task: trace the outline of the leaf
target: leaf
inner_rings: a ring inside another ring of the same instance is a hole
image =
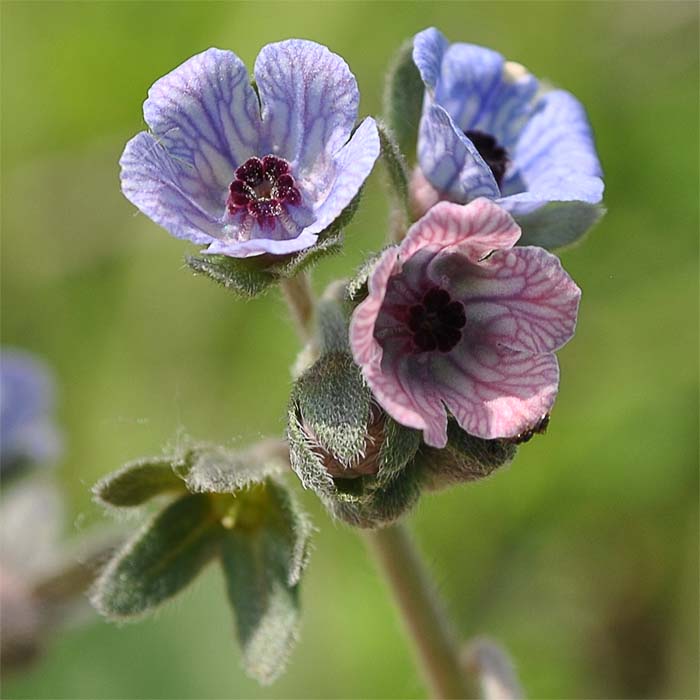
[[[384,96],[384,111],[387,123],[396,136],[400,152],[406,155],[410,161],[414,158],[416,151],[417,134],[420,121],[425,88],[412,57],[413,41],[408,39],[396,53],[387,73]]]
[[[256,256],[249,258],[233,258],[225,256],[212,255],[204,257],[187,256],[185,260],[190,269],[196,274],[204,275],[240,297],[247,298],[252,298],[264,293],[274,281],[274,277],[263,266],[262,256]]]
[[[112,619],[132,618],[150,612],[186,587],[216,554],[224,530],[212,507],[211,497],[201,494],[187,494],[168,506],[147,523],[144,528],[121,549],[107,565],[97,581],[92,593],[92,602],[99,612]]]
[[[243,651],[243,664],[247,673],[263,684],[272,683],[284,669],[298,636],[299,620],[299,580],[308,558],[308,541],[311,530],[310,524],[283,487],[269,480],[265,489],[266,501],[263,520],[252,529],[237,527],[227,533],[221,544],[222,564],[229,600],[234,610],[237,634]]]
[[[120,507],[128,507],[139,506],[152,498],[165,493],[174,493],[186,491],[185,485],[182,480],[173,469],[173,458],[163,457],[154,457],[133,461],[99,481],[93,488],[92,492],[96,499],[106,505]]]
[[[190,459],[191,465],[183,476],[187,488],[194,493],[232,493],[256,483],[264,481],[266,477],[284,471],[280,460],[255,450],[233,450],[218,446],[208,445],[194,448]]]
[[[316,332],[319,353],[324,354],[334,352],[342,352],[349,353],[348,309],[345,301],[326,294],[317,302],[315,318]],[[342,289],[344,293],[344,283]]]
[[[538,246],[551,250],[572,244],[580,239],[602,218],[606,210],[601,204],[592,204],[580,201],[553,202],[543,206],[530,214],[514,217],[523,232],[517,245],[530,246]]]

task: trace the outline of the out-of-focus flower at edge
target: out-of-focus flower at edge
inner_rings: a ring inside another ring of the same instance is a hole
[[[319,235],[333,223],[356,196],[379,155],[379,137],[374,119],[368,117],[353,131],[358,114],[359,94],[357,83],[344,60],[321,45],[306,40],[289,40],[264,46],[255,62],[253,87],[243,62],[232,52],[212,48],[188,60],[152,85],[143,112],[151,132],[141,132],[128,143],[120,161],[123,193],[135,206],[174,236],[208,246],[204,252],[242,258],[264,254],[287,255],[313,246]]]
[[[559,371],[554,351],[562,347],[574,334],[580,291],[555,256],[538,247],[513,247],[520,236],[520,229],[506,211],[483,197],[465,206],[444,202],[436,205],[410,229],[401,245],[385,250],[368,280],[369,296],[355,309],[350,326],[351,349],[377,401],[400,424],[423,431],[426,444],[443,448],[447,441],[447,408],[466,432],[480,438],[515,438],[536,427],[552,408],[558,389]]]
[[[49,369],[39,358],[23,351],[3,348],[0,354],[0,473],[4,479],[25,465],[51,463],[57,459],[61,450],[61,440],[59,432],[53,421],[55,385]]]
[[[553,214],[555,224],[565,216],[569,226],[587,228],[602,211],[584,216],[582,212],[601,202],[603,193],[602,173],[586,113],[577,99],[567,91],[546,88],[521,65],[506,61],[498,52],[466,43],[450,44],[437,29],[431,28],[418,33],[414,40],[413,58],[426,88],[426,92],[418,138],[418,164],[411,182],[412,203],[418,217],[439,200],[466,203],[481,196],[495,200],[517,218],[531,214],[547,204],[559,203]],[[525,228],[523,243],[528,243],[529,231]]]

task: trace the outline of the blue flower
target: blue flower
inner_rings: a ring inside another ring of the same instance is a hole
[[[414,40],[413,58],[427,89],[418,138],[418,168],[412,183],[412,197],[418,215],[440,200],[466,203],[480,197],[491,198],[511,213],[523,227],[523,244],[543,243],[540,239],[554,236],[559,244],[575,239],[599,216],[603,189],[602,173],[585,110],[573,95],[563,90],[547,90],[521,65],[506,61],[498,52],[465,43],[450,44],[437,29],[431,28],[418,33]],[[577,230],[562,231],[563,226]]]
[[[26,464],[47,463],[56,459],[60,452],[61,440],[53,419],[54,383],[48,367],[36,357],[23,351],[3,349],[0,358],[0,470],[3,476]]]
[[[357,194],[379,155],[379,137],[374,119],[366,118],[354,131],[359,101],[357,82],[344,60],[323,46],[310,41],[290,40],[264,46],[255,63],[253,86],[243,62],[232,52],[212,48],[195,56],[153,84],[144,105],[144,118],[151,131],[140,133],[127,144],[120,162],[123,193],[135,206],[175,236],[208,246],[205,252],[243,258],[262,254],[287,255],[313,246],[321,232],[331,225]]]

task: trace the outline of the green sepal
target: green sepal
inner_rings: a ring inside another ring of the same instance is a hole
[[[203,494],[188,494],[176,500],[150,520],[109,562],[96,582],[92,592],[92,604],[105,616],[112,619],[136,618],[152,611],[185,588],[217,553],[224,530],[212,506],[211,497]]]
[[[385,248],[377,252],[369,255],[356,271],[354,275],[347,284],[346,289],[346,295],[348,300],[353,304],[358,304],[364,300],[368,294],[368,280],[379,261],[382,255],[387,248]]]
[[[384,111],[386,120],[396,137],[400,151],[412,160],[416,152],[416,148],[418,128],[421,116],[425,88],[418,70],[413,61],[413,39],[405,42],[396,53],[387,73],[384,96]]]
[[[567,202],[552,202],[541,207],[530,214],[514,217],[523,232],[517,244],[523,246],[537,246],[552,250],[573,244],[578,241],[596,225],[606,212],[605,207],[601,204],[592,204],[581,201],[571,201]]]
[[[237,635],[243,651],[243,665],[248,674],[264,685],[274,681],[284,669],[298,636],[299,620],[299,581],[307,562],[309,537],[312,529],[310,523],[284,488],[269,480],[264,491],[257,496],[262,499],[258,512],[258,517],[253,527],[237,527],[228,532],[221,542],[221,560],[229,600],[234,610]]]
[[[342,230],[337,230],[324,237],[320,237],[314,245],[293,255],[282,262],[276,263],[266,269],[277,278],[292,278],[316,265],[320,260],[342,252],[344,240]]]
[[[234,450],[215,445],[200,445],[190,449],[190,455],[185,468],[180,470],[179,474],[188,490],[193,493],[208,493],[231,494],[263,481],[269,476],[281,474],[285,470],[281,458],[267,454],[257,446],[250,449]]]
[[[151,499],[165,493],[174,494],[188,490],[182,480],[174,470],[173,458],[167,457],[155,457],[141,459],[131,462],[100,480],[93,488],[93,495],[97,501],[104,505],[116,507],[132,507],[141,505]]]
[[[381,153],[395,198],[402,208],[405,215],[405,224],[409,219],[411,215],[409,201],[409,171],[405,156],[402,153],[396,139],[389,126],[378,120],[377,124],[381,147]]]
[[[473,436],[467,433],[451,417],[447,429],[448,441],[446,447],[441,449],[432,448],[424,445],[419,452],[418,462],[423,472],[423,477],[426,488],[436,490],[455,484],[478,480],[488,476],[499,467],[511,461],[515,455],[518,447],[511,441],[502,439],[489,440]]]
[[[203,275],[221,285],[241,298],[254,298],[265,292],[269,286],[275,282],[275,276],[266,270],[260,256],[254,256],[247,258],[236,258],[219,255],[200,256],[188,256],[184,259],[189,268],[196,274]]]
[[[319,446],[331,454],[342,464],[351,465],[364,454],[370,410],[371,394],[351,356],[346,352],[331,352],[322,355],[316,363],[300,377],[295,386],[292,399],[307,430],[311,432]]]

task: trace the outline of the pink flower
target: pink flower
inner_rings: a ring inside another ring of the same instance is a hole
[[[368,281],[369,296],[355,309],[349,330],[353,354],[378,402],[400,424],[423,431],[426,444],[438,448],[446,446],[447,410],[465,431],[482,439],[513,438],[534,427],[551,409],[558,390],[559,368],[554,353],[574,335],[580,292],[555,256],[537,247],[513,247],[522,232],[508,212],[483,197],[465,206],[441,201],[412,227],[400,245],[385,250]]]

